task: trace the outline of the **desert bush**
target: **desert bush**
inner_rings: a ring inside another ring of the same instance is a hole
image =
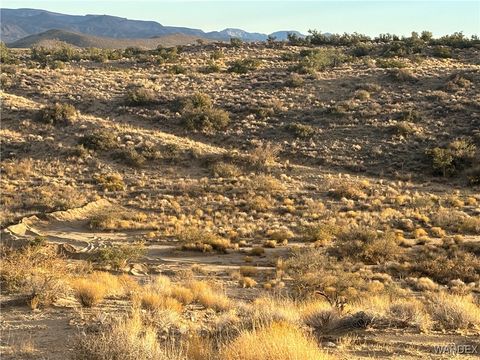
[[[359,182],[349,181],[341,181],[335,188],[330,190],[329,193],[332,196],[337,199],[345,198],[355,200],[365,199],[368,197],[365,191],[366,186]]]
[[[122,319],[115,322],[104,327],[103,331],[96,331],[86,332],[78,336],[73,343],[72,359],[77,360],[179,360],[184,358],[179,355],[180,350],[170,351],[166,349],[162,349],[157,338],[156,330],[143,324],[140,314],[136,311],[131,317]]]
[[[66,294],[68,287],[66,283],[66,278],[69,272],[66,261],[57,254],[55,247],[46,245],[37,244],[33,244],[17,250],[5,247],[1,248],[1,252],[0,283],[2,288],[2,292],[8,293],[19,294],[25,297],[28,304],[33,308],[40,306],[47,306]]]
[[[182,116],[182,120],[184,124],[188,129],[205,131],[220,130],[225,129],[228,125],[230,121],[229,115],[226,111],[214,107],[213,102],[208,95],[200,93],[196,93],[184,101],[183,107],[181,112]]]
[[[79,144],[83,146],[88,149],[95,150],[109,150],[118,147],[119,143],[117,138],[114,133],[105,129],[100,129],[88,133],[79,139]]]
[[[230,45],[233,47],[238,48],[242,46],[243,45],[243,41],[239,38],[232,37],[231,39],[230,37]]]
[[[199,69],[200,72],[203,73],[207,74],[220,72],[221,70],[221,66],[215,63],[215,62],[211,60],[204,66]]]
[[[435,46],[433,50],[433,55],[434,57],[443,58],[452,58],[453,55],[452,50],[450,47],[442,46]]]
[[[40,111],[39,117],[39,121],[46,124],[55,125],[70,125],[76,120],[77,116],[77,112],[74,106],[70,104],[55,103],[54,105],[46,107]]]
[[[4,42],[0,42],[0,62],[2,65],[3,66],[6,64],[11,64],[15,62],[15,60],[11,53],[11,52],[5,44]]]
[[[86,201],[86,197],[73,186],[59,185],[44,185],[39,187],[33,187],[25,191],[22,195],[22,200],[21,204],[23,209],[34,209],[38,211],[46,212],[67,210],[73,208],[83,205]]]
[[[323,222],[325,223],[313,224],[304,226],[299,229],[299,234],[303,241],[314,242],[318,244],[324,245],[328,245],[334,240],[335,236],[339,233],[340,229],[337,225],[331,223]]]
[[[145,163],[146,159],[145,157],[134,148],[130,147],[128,147],[117,151],[113,154],[113,158],[119,160],[129,166],[134,167],[140,167]]]
[[[215,60],[219,60],[223,58],[225,56],[222,50],[217,50],[219,49],[215,50],[210,54],[210,59]]]
[[[127,229],[137,227],[141,227],[140,224],[146,222],[147,218],[146,214],[142,212],[130,210],[120,207],[113,207],[96,212],[89,217],[88,224],[91,229],[106,231],[105,230]]]
[[[322,352],[318,347],[314,339],[306,334],[301,330],[292,325],[285,323],[274,323],[267,327],[242,333],[232,342],[225,347],[222,352],[222,358],[226,360],[268,360],[272,359],[295,360],[299,359],[306,360],[316,360],[329,359],[330,357]]]
[[[358,226],[354,226],[345,230],[338,234],[335,251],[341,258],[349,258],[363,261],[369,264],[380,264],[396,258],[400,253],[400,249],[397,237],[394,232],[390,231],[384,233],[380,233],[372,229]]]
[[[448,77],[447,81],[444,86],[445,90],[453,92],[456,92],[469,87],[472,85],[472,81],[470,80],[468,75],[465,73],[459,72],[461,73],[455,73]]]
[[[357,99],[364,101],[369,99],[370,98],[370,94],[367,90],[361,89],[355,91],[354,96]]]
[[[285,82],[285,84],[287,87],[296,88],[302,87],[304,85],[305,81],[302,76],[301,76],[297,74],[291,74],[287,79]]]
[[[441,173],[444,177],[448,175],[452,175],[471,166],[475,158],[477,151],[475,145],[468,141],[460,139],[449,143],[447,147],[436,147],[426,152],[431,157],[432,165],[434,170]]]
[[[104,190],[109,191],[121,191],[125,189],[125,184],[123,180],[123,177],[118,173],[108,173],[104,174],[101,174],[97,176],[93,176],[96,183],[102,186]]]
[[[399,69],[393,69],[388,71],[388,74],[389,78],[395,81],[400,82],[415,82],[418,80],[417,78],[412,71],[408,69],[401,68]]]
[[[249,155],[248,160],[252,165],[258,168],[267,168],[275,164],[276,160],[277,162],[278,155],[281,149],[280,145],[274,144],[268,142],[259,145],[252,150]]]
[[[334,257],[326,255],[324,250],[316,248],[307,248],[293,250],[291,256],[285,262],[285,267],[286,271],[294,280],[291,290],[293,296],[303,298],[310,298],[316,294],[323,297],[334,307],[339,310],[343,310],[346,304],[357,300],[364,293],[369,291],[367,279],[360,273],[356,271],[354,266],[346,259],[343,261],[339,261]]]
[[[447,250],[439,249],[435,251],[422,251],[418,256],[413,266],[412,270],[422,276],[426,276],[441,284],[446,284],[452,280],[459,279],[467,283],[480,280],[480,259],[475,255],[460,249]]]
[[[462,330],[470,328],[474,328],[480,326],[480,307],[475,302],[471,296],[452,295],[444,293],[438,293],[430,296],[427,303],[428,310],[433,320],[439,329],[448,330]]]
[[[408,66],[408,64],[403,61],[394,59],[378,59],[376,63],[378,67],[383,68],[395,68],[399,69],[404,68]]]
[[[157,98],[157,95],[154,90],[149,88],[143,87],[136,87],[127,92],[125,101],[128,105],[132,106],[136,106],[147,105],[155,103]]]
[[[138,260],[144,255],[146,251],[144,246],[141,242],[136,244],[117,245],[100,248],[91,254],[91,259],[100,263],[107,266],[111,266],[113,269],[118,270],[126,266],[129,262],[133,262]]]
[[[212,171],[214,175],[214,176],[228,178],[233,178],[237,177],[241,174],[241,170],[235,165],[230,163],[222,162],[218,162],[212,165]]]
[[[314,73],[318,71],[323,71],[327,69],[336,67],[340,65],[345,62],[347,58],[341,50],[328,48],[321,48],[323,49],[306,50],[300,51],[300,58],[298,63],[294,70],[300,73],[309,74]]]
[[[255,70],[260,66],[260,61],[256,59],[252,59],[248,58],[246,59],[236,60],[231,63],[228,69],[228,73],[229,72],[240,74],[245,74]]]
[[[313,126],[295,122],[287,125],[285,127],[287,131],[293,133],[295,137],[302,138],[310,138],[316,133],[316,129]]]
[[[214,250],[221,253],[226,253],[228,249],[233,247],[229,240],[221,237],[215,234],[193,227],[183,229],[183,230],[177,234],[179,241],[183,244],[181,249],[188,250],[193,250],[206,252]]]
[[[397,122],[393,127],[394,131],[399,135],[405,136],[409,136],[415,134],[419,132],[419,128],[413,123],[406,121],[399,121],[401,122]]]

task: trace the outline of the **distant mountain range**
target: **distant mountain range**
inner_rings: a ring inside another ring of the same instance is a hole
[[[91,36],[104,38],[103,43],[106,38],[121,39],[148,39],[181,34],[185,38],[196,38],[226,41],[233,37],[239,38],[245,41],[263,41],[268,38],[268,34],[252,33],[239,29],[228,28],[221,31],[205,32],[201,30],[183,27],[166,26],[154,21],[131,20],[119,17],[106,15],[69,15],[34,9],[0,9],[1,24],[0,28],[1,40],[7,44],[14,43],[18,40],[33,35],[38,35],[43,38],[59,35],[72,37],[71,34]],[[288,33],[294,33],[300,36],[304,36],[296,31],[279,31],[269,35],[274,36],[279,40],[286,40]],[[84,39],[82,40],[97,42],[98,40]],[[56,33],[50,30],[62,31]]]

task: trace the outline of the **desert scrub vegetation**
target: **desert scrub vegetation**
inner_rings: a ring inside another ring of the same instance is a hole
[[[294,360],[298,359],[313,360],[319,360],[328,359],[332,358],[320,350],[313,337],[307,334],[300,329],[290,324],[284,323],[274,323],[269,326],[255,330],[243,332],[222,351],[222,355],[225,360],[264,360],[275,359]]]
[[[184,100],[181,112],[183,123],[187,129],[194,130],[206,131],[221,130],[226,128],[230,121],[229,114],[223,110],[215,107],[211,98],[206,94],[200,93],[196,93]]]
[[[360,226],[353,226],[338,233],[335,250],[335,253],[342,258],[350,258],[364,262],[368,264],[381,264],[394,259],[399,255],[401,249],[398,244],[398,239],[395,233],[392,231],[381,232],[372,228]]]
[[[478,155],[477,150],[475,145],[467,140],[461,139],[450,142],[446,147],[436,147],[426,152],[431,158],[433,169],[438,173],[444,176],[456,174],[471,166]]]
[[[97,129],[97,130],[89,132],[79,139],[79,144],[83,146],[84,148],[97,151],[110,150],[119,147],[119,142],[115,134],[105,129]]]
[[[321,48],[323,49],[303,50],[300,52],[299,57],[298,64],[291,69],[302,74],[313,74],[318,71],[322,71],[339,66],[347,60],[347,56],[340,50],[331,48]]]
[[[285,126],[286,131],[293,134],[295,137],[305,139],[311,138],[316,132],[316,130],[313,126],[296,122],[295,122]]]
[[[95,261],[102,265],[110,267],[115,270],[119,270],[123,268],[130,262],[137,261],[145,255],[146,251],[145,247],[143,243],[135,243],[133,244],[126,244],[122,245],[108,246],[100,248],[91,254],[90,258]]]
[[[65,280],[69,272],[66,260],[57,255],[56,248],[53,246],[44,244],[46,241],[38,241],[19,249],[15,249],[2,246],[0,254],[2,263],[0,270],[0,283],[4,292],[15,294],[22,296],[30,307],[34,309],[40,306],[48,306],[67,293],[68,287]]]
[[[145,324],[138,310],[130,316],[116,321],[105,326],[100,333],[92,330],[80,335],[75,339],[73,347],[73,359],[78,360],[110,360],[114,359],[133,360],[160,360],[183,359],[173,351],[162,347],[157,337],[156,329]]]
[[[227,71],[230,72],[240,74],[246,74],[257,69],[260,65],[260,61],[256,59],[243,59],[241,60],[237,60],[231,63]]]
[[[69,104],[56,103],[46,107],[40,111],[38,118],[39,121],[46,124],[55,125],[69,125],[73,123],[77,118],[77,111],[73,105]]]
[[[118,173],[106,173],[104,174],[100,174],[93,177],[95,182],[101,186],[105,191],[121,191],[125,189],[125,184],[122,175]]]
[[[153,104],[157,101],[157,94],[153,89],[144,87],[143,85],[139,87],[135,87],[127,92],[125,100],[127,105],[134,106],[139,106]]]
[[[444,293],[431,295],[428,303],[429,311],[437,327],[442,330],[459,330],[478,327],[480,326],[480,308],[471,295],[467,296],[456,295]]]
[[[228,249],[233,248],[233,244],[231,244],[230,240],[219,236],[210,232],[194,227],[189,227],[191,228],[186,228],[179,232],[177,236],[179,241],[182,243],[181,249],[186,250],[190,250],[206,252],[216,251],[222,253],[226,253]]]

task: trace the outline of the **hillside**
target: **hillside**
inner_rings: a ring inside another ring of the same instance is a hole
[[[2,48],[0,158],[1,177],[0,322],[2,359],[99,360],[284,360],[451,359],[454,351],[471,351],[464,359],[475,359],[480,335],[480,50],[477,39],[417,37],[358,42],[359,35],[320,36],[295,45],[283,42],[241,43],[216,42],[175,48],[111,50],[58,48],[29,50]]]
[[[196,40],[201,39],[205,42],[212,41],[208,39],[203,39],[197,36],[181,34],[175,34],[165,35],[149,39],[120,39],[94,36],[53,29],[40,34],[31,35],[9,44],[9,47],[16,48],[29,48],[37,46],[41,46],[52,47],[59,42],[77,47],[90,47],[106,49],[124,49],[128,47],[137,47],[147,49],[153,49],[160,45],[168,47],[168,46],[185,45],[195,43]]]

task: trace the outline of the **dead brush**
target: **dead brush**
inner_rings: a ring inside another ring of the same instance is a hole
[[[281,150],[281,146],[267,142],[267,143],[259,145],[250,152],[248,156],[248,162],[254,167],[258,169],[267,169],[272,166],[276,164],[279,154]]]

